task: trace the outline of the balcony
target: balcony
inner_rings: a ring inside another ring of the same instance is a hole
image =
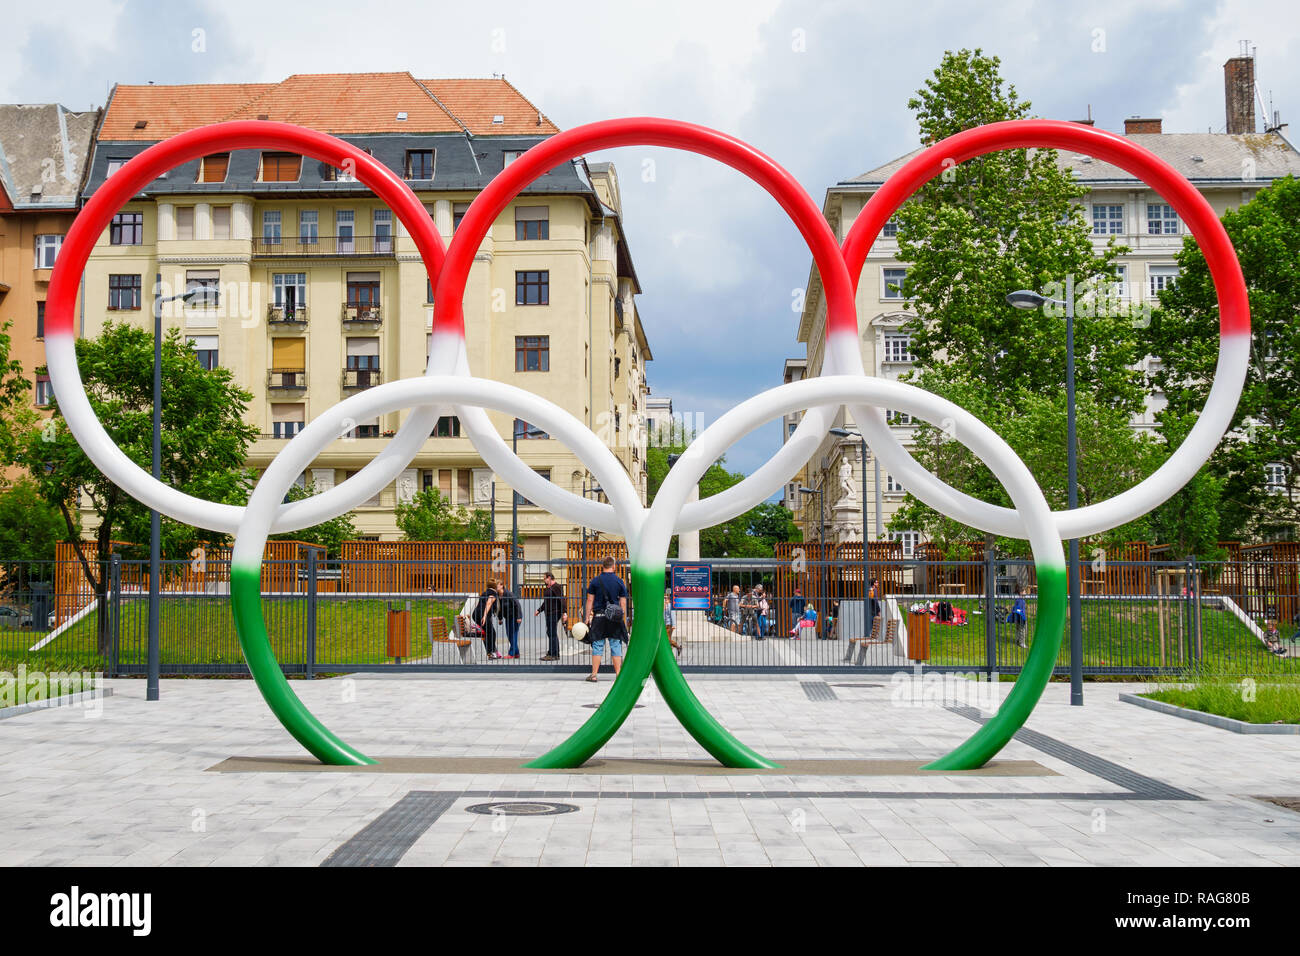
[[[320,236],[307,241],[299,237],[284,237],[277,240],[259,236],[253,239],[252,253],[253,257],[288,258],[319,257],[388,257],[394,255],[394,239],[390,236]]]
[[[375,368],[358,369],[354,368],[345,368],[342,374],[342,388],[346,391],[357,391],[367,389],[382,383],[381,369]]]
[[[283,392],[298,391],[305,391],[307,387],[305,369],[278,369],[274,368],[269,370],[267,387],[269,391]]]
[[[341,321],[345,325],[369,325],[373,326],[381,324],[382,320],[381,307],[377,305],[359,304],[351,304],[345,303],[342,307]]]
[[[267,308],[267,323],[272,326],[300,328],[305,327],[308,321],[308,312],[305,306],[285,307],[272,305]]]

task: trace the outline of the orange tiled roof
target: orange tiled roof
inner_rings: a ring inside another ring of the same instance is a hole
[[[119,85],[115,89],[98,134],[98,139],[110,141],[142,140],[151,142],[160,140],[195,127],[220,121],[240,105],[270,88],[274,84],[206,84],[165,86],[153,85]],[[135,129],[136,122],[148,121],[144,129]]]
[[[275,85],[230,114],[226,119],[256,119],[264,116],[271,120],[292,123],[335,134],[354,134],[380,132],[459,132],[461,127],[408,72],[395,73],[315,74],[294,75]],[[407,120],[396,119],[401,112],[407,113]]]
[[[475,135],[549,135],[560,131],[556,125],[542,115],[538,109],[512,85],[503,78],[495,79],[427,79],[421,81],[440,102]],[[498,115],[503,117],[503,123],[494,123],[493,118]]]
[[[274,84],[117,85],[98,136],[103,140],[157,141],[187,129],[224,120],[265,118],[306,126],[337,135],[383,132],[458,132],[465,128],[475,135],[547,135],[560,130],[540,114],[536,107],[504,79],[459,79],[418,81],[408,72],[298,74]],[[140,120],[147,121],[144,129],[135,128]],[[492,123],[497,114],[503,117],[503,123]],[[408,116],[403,122],[396,117],[401,111]]]

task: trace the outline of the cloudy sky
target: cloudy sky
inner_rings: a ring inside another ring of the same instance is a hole
[[[1258,85],[1286,120],[1300,121],[1300,17],[1282,0],[1060,2],[1056,0],[1012,0],[1002,3],[749,0],[661,0],[645,4],[358,2],[158,2],[56,2],[15,5],[5,16],[14,55],[0,60],[0,102],[60,102],[75,110],[104,104],[112,83],[270,82],[301,72],[409,70],[417,76],[486,76],[502,72],[562,128],[620,115],[658,115],[707,124],[747,140],[787,166],[821,206],[827,186],[885,162],[919,145],[906,102],[948,49],[977,46],[1002,58],[1004,75],[1044,118],[1077,119],[1090,109],[1100,127],[1119,131],[1126,115],[1160,116],[1166,132],[1223,131],[1222,63],[1246,40],[1256,47]],[[783,359],[800,354],[791,294],[805,283],[810,260],[795,231],[767,195],[727,168],[686,154],[632,147],[600,156],[619,165],[629,239],[645,292],[639,300],[655,359],[649,370],[652,389],[707,422],[743,398],[780,381]],[[775,423],[728,453],[731,467],[748,472],[768,457],[781,440]],[[654,159],[654,181],[642,181],[646,159]]]

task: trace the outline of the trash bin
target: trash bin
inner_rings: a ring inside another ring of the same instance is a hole
[[[929,648],[929,630],[930,618],[928,612],[908,612],[907,633],[908,659],[915,661],[928,660],[930,655]]]
[[[31,600],[32,628],[36,630],[47,630],[49,626],[49,617],[52,610],[50,588],[49,584],[42,582],[33,582],[31,586],[32,591]]]
[[[387,613],[387,656],[398,659],[410,656],[410,636],[409,625],[410,615],[409,604],[406,608],[390,604]]]

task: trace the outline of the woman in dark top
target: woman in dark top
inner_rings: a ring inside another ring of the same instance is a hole
[[[504,581],[498,580],[497,585],[500,595],[497,605],[497,613],[504,626],[509,641],[507,659],[518,659],[519,655],[518,639],[520,626],[522,622],[522,604],[513,590],[505,586]]]
[[[496,659],[502,656],[496,653],[494,628],[495,606],[498,597],[494,582],[489,581],[484,591],[480,594],[477,602],[472,612],[472,618],[483,630],[483,639],[486,652],[489,659]]]
[[[558,625],[567,618],[564,608],[564,591],[552,574],[546,573],[541,605],[536,609],[535,615],[544,613],[548,643],[547,653],[540,658],[545,661],[559,661]]]

